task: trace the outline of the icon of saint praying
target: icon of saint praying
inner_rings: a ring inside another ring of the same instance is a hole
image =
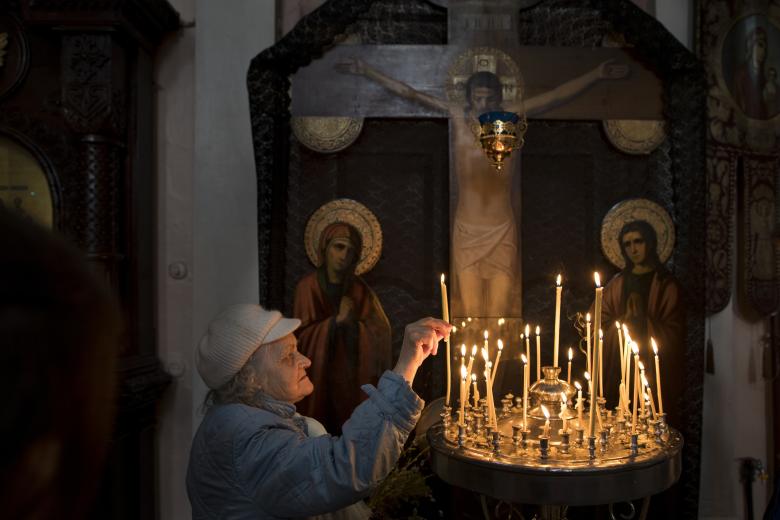
[[[376,295],[355,271],[361,258],[361,252],[365,244],[360,232],[347,222],[333,222],[323,229],[319,237],[318,248],[320,263],[318,269],[300,280],[295,291],[293,315],[302,322],[297,332],[299,350],[311,360],[312,364],[308,371],[314,386],[324,391],[315,392],[297,405],[302,414],[320,420],[330,434],[339,434],[343,423],[348,419],[354,408],[367,396],[355,390],[364,384],[376,384],[381,374],[392,366],[391,333],[389,322]]]
[[[512,178],[518,168],[517,154],[508,160],[509,164],[499,173],[492,168],[477,142],[474,129],[481,114],[493,111],[508,111],[532,117],[569,100],[600,80],[626,78],[629,66],[606,61],[584,74],[545,92],[524,100],[521,91],[518,99],[506,102],[503,98],[504,87],[498,75],[488,70],[482,70],[471,73],[465,83],[465,101],[457,102],[429,95],[389,76],[356,58],[336,65],[339,72],[364,76],[399,96],[447,113],[451,123],[452,167],[457,185],[457,201],[453,219],[451,240],[453,277],[455,288],[453,296],[453,316],[501,317],[513,315],[512,295],[519,281],[518,242],[517,221],[511,199]]]

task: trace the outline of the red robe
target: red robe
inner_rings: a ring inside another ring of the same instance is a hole
[[[672,274],[656,272],[653,276],[646,305],[646,316],[647,338],[631,337],[639,344],[640,358],[646,369],[646,376],[652,389],[654,402],[658,408],[658,401],[655,371],[655,360],[649,338],[653,337],[658,342],[664,408],[670,425],[680,428],[685,375],[686,320],[682,297],[682,288]],[[624,274],[619,273],[604,288],[602,307],[602,328],[605,332],[604,354],[604,390],[609,408],[617,407],[620,376],[619,338],[614,322],[621,321],[626,312],[626,303],[623,299]],[[632,353],[630,367],[632,371],[628,398],[633,400],[633,370],[634,362]]]
[[[354,276],[346,285],[344,295],[353,299],[355,321],[351,324],[337,325],[335,319],[339,308],[333,308],[321,283],[319,272],[315,271],[301,279],[296,288],[293,315],[303,322],[296,332],[299,350],[311,360],[312,364],[308,371],[310,378],[314,385],[314,393],[296,405],[299,411],[322,422],[330,434],[338,434],[355,407],[367,397],[359,387],[365,383],[376,384],[383,371],[392,367],[391,329],[387,318],[376,295],[360,277]]]

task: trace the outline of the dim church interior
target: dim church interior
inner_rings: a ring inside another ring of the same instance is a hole
[[[238,0],[229,7],[205,0],[136,1],[132,5],[163,5],[140,19],[121,12],[114,21],[127,32],[119,45],[125,58],[111,57],[126,73],[119,85],[109,82],[114,104],[127,95],[125,86],[137,80],[149,87],[140,89],[128,121],[146,131],[144,138],[121,146],[128,151],[128,179],[133,179],[113,204],[125,211],[132,237],[111,229],[123,241],[113,254],[129,254],[130,263],[103,266],[122,292],[135,331],[131,347],[120,355],[120,398],[124,400],[97,508],[111,518],[189,518],[191,514],[184,484],[190,442],[202,417],[200,407],[206,390],[195,369],[193,349],[212,316],[225,306],[240,301],[258,301],[258,287],[269,286],[270,300],[290,311],[292,280],[311,268],[300,245],[287,246],[288,270],[275,286],[258,266],[267,264],[257,237],[273,239],[258,221],[257,151],[247,89],[247,70],[252,59],[279,40],[297,18],[315,8],[321,1]],[[772,384],[762,373],[768,323],[749,314],[734,297],[723,309],[702,320],[704,339],[713,338],[715,372],[703,375],[698,508],[699,518],[744,518],[745,496],[740,470],[743,458],[761,460],[775,479]],[[527,136],[529,172],[541,168],[553,154],[556,134],[581,143],[564,159],[570,168],[589,157],[591,146],[607,148],[597,126],[562,127],[557,121],[530,122]],[[69,71],[61,71],[60,50],[46,47],[52,14],[33,2],[9,2],[29,32],[31,54],[50,52],[48,78],[65,91]],[[636,0],[692,52],[696,28],[693,0]],[[13,96],[0,98],[0,130],[23,143],[25,133],[44,143],[57,140],[19,114],[38,93],[22,82]],[[395,143],[401,151],[415,149],[398,115],[388,126],[366,119],[362,145],[367,156],[388,155],[387,143]],[[349,174],[336,187],[323,181],[309,199],[291,198],[287,208],[293,223],[303,223],[321,203],[336,197],[361,198],[350,186]],[[290,159],[290,185],[306,181],[300,166],[310,166],[323,178],[344,165],[335,160],[314,163],[311,152],[298,150]],[[421,301],[409,306],[410,312],[437,314],[438,270],[448,262],[438,257],[427,260],[432,279],[408,283],[432,286]],[[421,143],[447,151],[447,123],[439,117],[411,123],[421,132]],[[60,216],[55,226],[78,226],[75,211],[87,202],[64,192],[53,208]],[[381,270],[370,279],[380,298],[388,298],[392,310],[404,304],[383,280],[394,273]],[[87,16],[75,0],[73,12],[66,13],[60,26],[71,27],[74,46]],[[772,490],[771,483],[757,480],[751,489],[755,512],[764,511]],[[110,134],[112,122],[85,129],[68,120],[73,143],[81,136]],[[554,197],[554,192],[541,176],[529,176],[524,187]],[[51,164],[78,158],[79,150],[68,152],[52,144]],[[430,207],[449,222],[447,208],[453,201],[429,196]],[[411,316],[387,311],[394,334]],[[426,165],[442,174],[446,191],[447,165],[426,157]],[[583,229],[595,235],[600,227],[600,214]],[[537,282],[528,273],[523,267],[523,280],[531,292]],[[533,291],[523,301],[533,307],[543,298]],[[73,178],[64,178],[58,189],[79,186]],[[577,306],[587,308],[590,297],[578,296]],[[442,185],[420,185],[434,194]],[[728,281],[737,293],[737,274]],[[446,253],[448,239],[435,246]],[[386,247],[393,247],[392,233],[386,236]],[[440,2],[432,2],[426,9],[441,9]],[[27,74],[41,74],[41,65]],[[430,4],[411,0],[402,4]],[[143,30],[132,26],[147,23]]]

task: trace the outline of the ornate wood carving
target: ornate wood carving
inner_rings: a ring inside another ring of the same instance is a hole
[[[738,156],[735,150],[723,147],[711,146],[707,148],[706,164],[708,188],[707,209],[706,268],[707,272],[706,293],[706,310],[709,315],[724,309],[731,297],[732,262],[730,252],[730,246],[733,235],[735,208],[736,179]]]

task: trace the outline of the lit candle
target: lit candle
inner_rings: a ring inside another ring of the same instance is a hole
[[[579,382],[575,381],[574,385],[577,389],[577,397],[578,421],[578,425],[581,430],[583,427],[583,406],[582,387]]]
[[[527,422],[528,400],[529,377],[530,377],[528,362],[528,357],[524,354],[522,354],[521,357],[523,364],[523,421],[524,429],[527,430],[528,429]]]
[[[557,367],[558,365],[559,335],[560,323],[560,313],[562,289],[562,284],[561,286],[562,278],[560,274],[556,277],[556,296],[555,319],[554,342],[554,351],[553,366]]]
[[[621,377],[621,383],[624,379],[625,369],[625,362],[624,364],[625,356],[625,352],[622,335],[621,325],[619,321],[616,321],[615,324],[617,330],[618,336],[618,346],[620,359]]]
[[[653,419],[657,421],[657,413],[652,395],[652,390],[648,381],[646,377],[644,377],[643,382],[647,396],[646,399],[650,406],[651,411]]]
[[[472,371],[473,367],[474,359],[477,353],[477,346],[473,345],[471,353],[467,367],[467,379],[471,379]],[[465,356],[465,345],[462,345],[462,351]],[[469,391],[467,387],[467,399],[468,397]]]
[[[480,397],[477,384],[477,379],[476,374],[472,373],[471,378],[473,386],[473,405],[474,409],[477,409],[479,405],[479,401]]]
[[[498,339],[497,344],[498,351],[495,364],[494,365],[493,373],[492,376],[491,385],[494,383],[498,368],[501,355],[503,348],[503,343],[501,339]]]
[[[526,324],[524,331],[526,343],[526,355],[528,359],[529,364],[530,366],[530,325]],[[530,373],[530,367],[529,369],[529,375]]]
[[[573,351],[571,347],[570,347],[568,351],[568,360],[567,379],[567,383],[571,385],[571,370],[573,355]]]
[[[567,406],[567,397],[565,392],[561,392],[561,403],[562,401],[560,416],[562,420],[562,430],[565,432],[567,429],[567,420],[566,416]]]
[[[494,408],[492,395],[491,374],[491,364],[489,360],[489,357],[487,348],[482,348],[482,356],[485,362],[486,393],[486,397],[488,406],[489,424],[493,425],[494,416],[495,412]]]
[[[597,335],[601,329],[601,313],[603,289],[601,286],[599,273],[595,271],[594,276],[595,285],[594,322],[593,334]],[[596,368],[598,361],[598,351],[594,349],[592,362],[593,364],[591,373],[594,378],[598,378],[599,374]],[[593,348],[598,350],[598,337],[594,336]],[[595,384],[594,380],[594,386],[598,388]]]
[[[639,352],[637,344],[634,342],[632,342],[631,347],[634,354],[634,385],[633,398],[632,429],[631,428],[632,435],[636,433],[637,411],[638,390],[639,388],[638,382],[639,378],[639,370],[638,366],[639,360],[638,352]]]
[[[626,412],[630,414],[630,401],[629,397],[631,376],[631,348],[632,340],[626,325],[622,324],[623,335],[625,347],[625,354],[624,352],[626,370],[625,373],[624,388],[625,396]]]
[[[592,369],[591,344],[591,317],[590,313],[586,313],[586,342],[587,346],[586,355],[587,356],[586,363],[586,370],[590,372]]]
[[[541,369],[540,342],[540,328],[538,325],[535,330],[536,334],[536,343],[537,369],[537,373],[536,377],[537,381],[541,379],[541,372],[540,367]]]
[[[663,409],[663,405],[661,385],[660,365],[659,362],[658,347],[656,341],[651,336],[651,342],[654,353],[655,359],[656,384],[657,388],[658,404],[658,411],[661,415],[664,413]]]
[[[641,390],[644,394],[644,382],[646,381],[645,370],[643,362],[639,361],[638,363],[639,369]],[[646,400],[642,399],[641,404],[641,413],[644,417],[645,411],[645,401]]]
[[[543,413],[545,417],[545,422],[542,435],[545,437],[549,437],[550,429],[550,424],[549,419],[550,417],[550,413],[546,407],[547,406],[541,405],[541,408]]]
[[[604,397],[603,384],[603,331],[599,328],[598,335],[598,374],[599,391],[599,395],[602,399]]]
[[[447,377],[446,406],[450,406],[451,382],[451,369],[450,336],[448,335],[445,340],[446,352]],[[440,280],[442,304],[443,321],[449,322],[449,313],[448,306],[447,289],[444,280],[444,274],[442,274]]]
[[[462,363],[461,368],[461,376],[460,399],[460,421],[462,426],[464,424],[463,420],[465,412],[466,393],[467,377],[466,367]]]
[[[483,332],[483,336],[484,340],[483,347],[487,351],[489,346],[488,341],[489,335],[488,330],[485,329]]]

